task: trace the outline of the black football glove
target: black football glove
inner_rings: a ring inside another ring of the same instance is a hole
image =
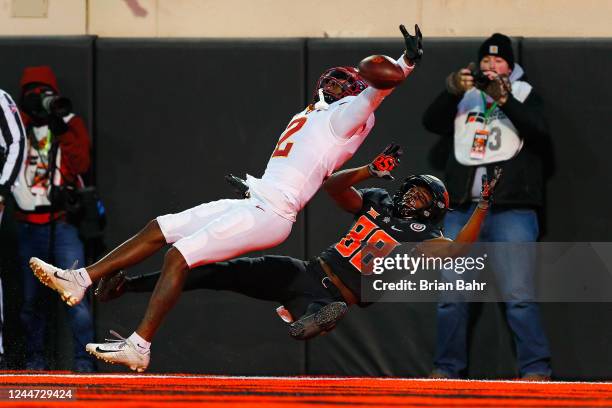
[[[126,274],[124,270],[120,270],[111,275],[106,277],[102,277],[99,281],[94,293],[97,299],[102,302],[106,302],[121,296],[125,291],[125,284],[127,280]]]
[[[368,172],[374,177],[383,178],[388,180],[392,180],[394,179],[390,172],[400,163],[400,157],[403,153],[400,145],[393,143],[391,143],[368,165]]]
[[[482,187],[479,205],[480,208],[488,208],[494,192],[494,190],[502,174],[502,167],[496,166],[494,170],[493,178],[489,182],[487,175],[483,173],[482,180]]]
[[[231,174],[225,175],[225,180],[231,185],[236,193],[242,198],[250,198],[249,187],[244,180],[235,176]]]
[[[423,53],[423,46],[422,41],[423,37],[419,26],[415,24],[415,36],[410,35],[403,24],[399,26],[405,41],[406,46],[405,55],[411,64],[415,64],[419,63],[422,57]]]

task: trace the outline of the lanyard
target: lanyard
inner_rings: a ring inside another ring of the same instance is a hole
[[[484,119],[485,127],[488,123],[490,114],[495,110],[497,106],[497,102],[493,102],[493,103],[488,110],[486,107],[487,104],[485,95],[483,91],[480,91],[480,93],[483,103]]]
[[[40,155],[41,152],[46,155],[48,155],[48,153],[51,147],[51,141],[52,135],[50,130],[48,130],[46,138],[44,139],[44,143],[45,144],[41,143],[43,140],[40,141],[40,143],[37,139],[36,142],[38,142],[38,148],[42,148],[39,150],[37,149]]]

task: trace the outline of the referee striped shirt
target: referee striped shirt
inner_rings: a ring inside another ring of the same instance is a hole
[[[0,195],[5,196],[10,195],[10,190],[16,179],[24,158],[25,150],[25,132],[18,108],[9,94],[0,89]]]

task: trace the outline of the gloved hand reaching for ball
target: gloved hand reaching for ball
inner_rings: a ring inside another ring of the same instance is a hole
[[[403,153],[400,145],[393,143],[391,143],[368,165],[368,172],[374,177],[383,178],[388,180],[392,180],[394,179],[391,173],[400,162],[400,157]]]

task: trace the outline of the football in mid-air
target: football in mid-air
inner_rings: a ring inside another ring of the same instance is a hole
[[[393,88],[401,83],[405,78],[402,68],[390,57],[383,55],[373,55],[364,59],[360,62],[358,67],[359,75],[370,85],[378,89],[388,89]]]

